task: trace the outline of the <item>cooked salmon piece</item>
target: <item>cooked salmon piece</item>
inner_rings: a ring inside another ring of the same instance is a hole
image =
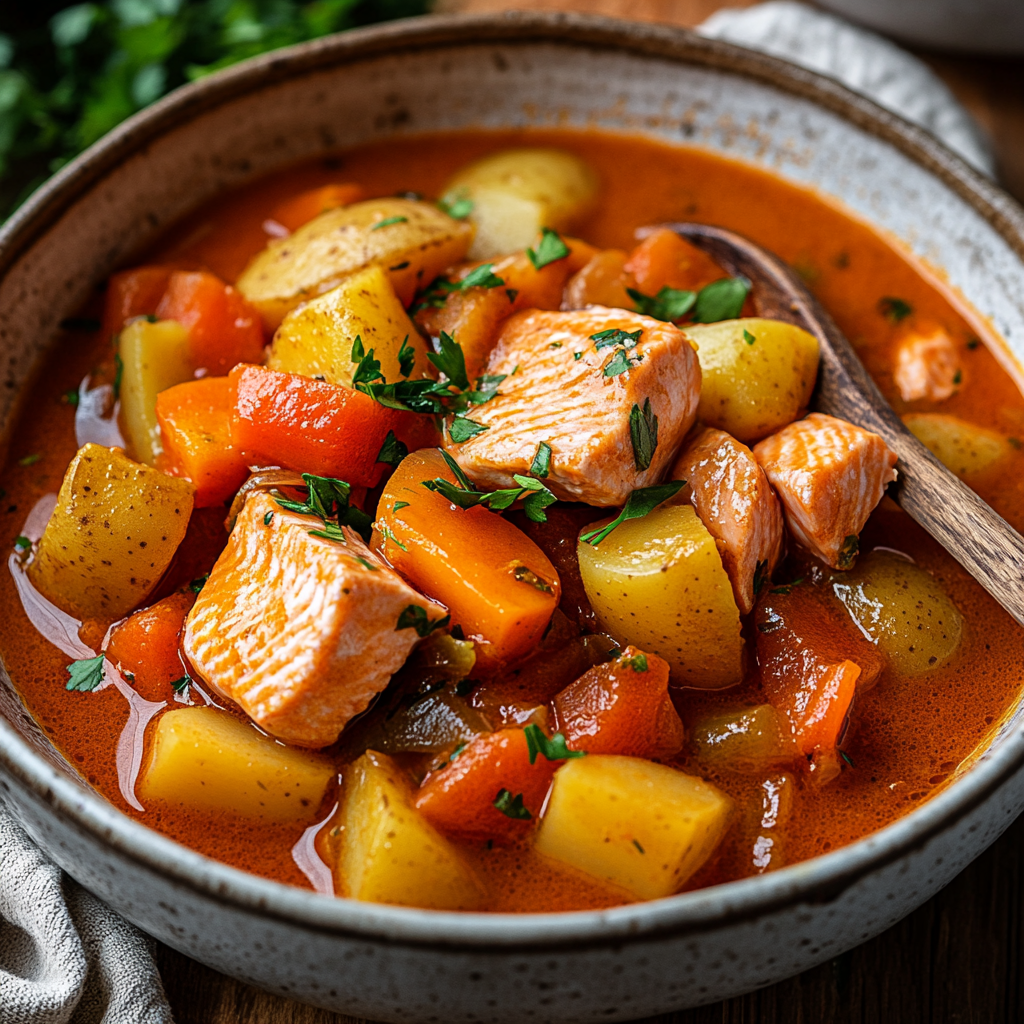
[[[558,498],[604,507],[622,505],[634,489],[656,483],[664,477],[695,418],[702,376],[693,343],[676,326],[628,311],[596,306],[584,310],[561,312],[525,310],[506,320],[486,366],[487,375],[504,375],[495,398],[469,409],[467,417],[485,429],[459,444],[447,438],[447,449],[477,486],[484,488],[514,488],[513,474],[529,474],[542,443],[550,448],[550,464],[544,482]]]
[[[419,639],[415,623],[439,620],[446,611],[419,594],[373,554],[356,533],[342,526],[343,542],[313,535],[310,531],[324,531],[320,519],[285,510],[266,492],[254,492],[246,501],[227,543],[186,620],[183,649],[197,672],[217,692],[238,704],[262,729],[281,740],[302,747],[321,748],[334,742],[347,722],[366,708],[406,659]]]
[[[906,336],[897,346],[893,375],[902,399],[907,402],[922,400],[942,401],[950,397],[962,382],[962,369],[958,349],[954,341],[943,328],[936,326],[932,330],[914,332]]]
[[[672,479],[687,481],[687,488],[681,494],[692,502],[698,516],[716,541],[741,614],[749,614],[761,589],[768,582],[782,556],[784,523],[781,506],[766,476],[750,449],[725,432],[714,428],[703,428],[689,437],[670,475]]]
[[[859,533],[890,482],[895,481],[897,456],[878,435],[825,414],[813,413],[759,442],[752,451],[782,501],[787,525],[797,541],[835,569],[850,569],[856,560]]]

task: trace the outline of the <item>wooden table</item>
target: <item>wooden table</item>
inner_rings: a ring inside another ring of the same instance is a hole
[[[1024,1017],[1024,818],[934,899],[888,932],[827,964],[762,991],[711,1006],[650,1019],[642,1024],[849,1024],[885,1021],[889,1024],[1019,1022]],[[162,946],[157,958],[178,1024],[355,1024],[354,1019],[312,1008],[247,987]],[[1024,59],[969,58],[920,53],[978,119],[994,141],[1002,184],[1024,202]],[[718,0],[521,0],[513,5],[502,0],[440,0],[437,7],[444,10],[565,9],[693,26],[724,4]],[[752,0],[731,0],[729,6],[747,6]]]

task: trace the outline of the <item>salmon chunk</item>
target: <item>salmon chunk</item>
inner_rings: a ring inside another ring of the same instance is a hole
[[[913,333],[904,338],[897,347],[893,375],[902,399],[907,402],[922,400],[942,401],[950,397],[962,382],[962,371],[958,349],[954,341],[944,329],[936,326],[932,331]]]
[[[856,560],[859,533],[890,482],[895,481],[897,456],[878,435],[831,416],[813,413],[757,443],[752,451],[779,495],[789,529],[798,542],[835,569],[850,569]]]
[[[662,480],[695,417],[700,394],[701,374],[694,345],[676,326],[623,310],[595,306],[584,310],[565,312],[525,310],[506,320],[485,368],[488,375],[504,375],[495,398],[472,408],[466,415],[484,429],[460,444],[447,439],[448,450],[478,487],[514,488],[513,474],[528,474],[540,454],[542,466],[550,450],[545,483],[558,498],[602,506],[623,505],[631,491]]]
[[[344,542],[311,535],[324,527],[319,519],[285,510],[270,495],[258,491],[247,499],[228,541],[186,621],[183,647],[196,672],[221,695],[237,703],[263,730],[282,740],[301,747],[320,748],[334,743],[348,720],[365,709],[405,660],[419,639],[417,623],[427,625],[445,615],[444,608],[421,596],[370,551],[357,534],[343,526]]]
[[[742,615],[749,613],[762,586],[768,582],[782,555],[784,522],[780,504],[764,472],[749,449],[726,432],[704,427],[688,440],[671,474],[672,478],[688,482],[686,491],[699,517],[715,540],[731,582],[736,602]]]

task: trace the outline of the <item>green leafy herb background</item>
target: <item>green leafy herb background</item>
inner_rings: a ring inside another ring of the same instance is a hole
[[[287,0],[117,0],[69,5],[41,0],[31,3],[0,0],[0,220],[6,217],[51,174],[123,120],[180,85],[251,56],[359,25],[425,13],[429,0],[316,0],[304,3]]]

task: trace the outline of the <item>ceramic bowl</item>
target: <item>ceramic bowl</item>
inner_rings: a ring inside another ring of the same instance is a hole
[[[0,233],[1,426],[8,424],[59,323],[112,268],[129,261],[168,224],[219,192],[302,158],[399,133],[472,126],[589,125],[709,148],[830,194],[928,260],[992,322],[1016,355],[1024,354],[1024,214],[1013,202],[928,136],[826,79],[767,57],[677,30],[583,17],[534,15],[421,19],[347,34],[254,60],[175,93],[114,131],[42,188]],[[994,732],[988,745],[954,783],[905,818],[850,846],[765,876],[609,911],[514,916],[441,913],[328,898],[255,877],[205,858],[125,817],[81,782],[21,707],[8,683],[0,686],[0,795],[52,860],[135,924],[180,951],[250,983],[344,1013],[384,1021],[610,1021],[637,1018],[732,996],[807,969],[884,930],[930,897],[993,841],[1024,807],[1024,737],[1019,709]]]

